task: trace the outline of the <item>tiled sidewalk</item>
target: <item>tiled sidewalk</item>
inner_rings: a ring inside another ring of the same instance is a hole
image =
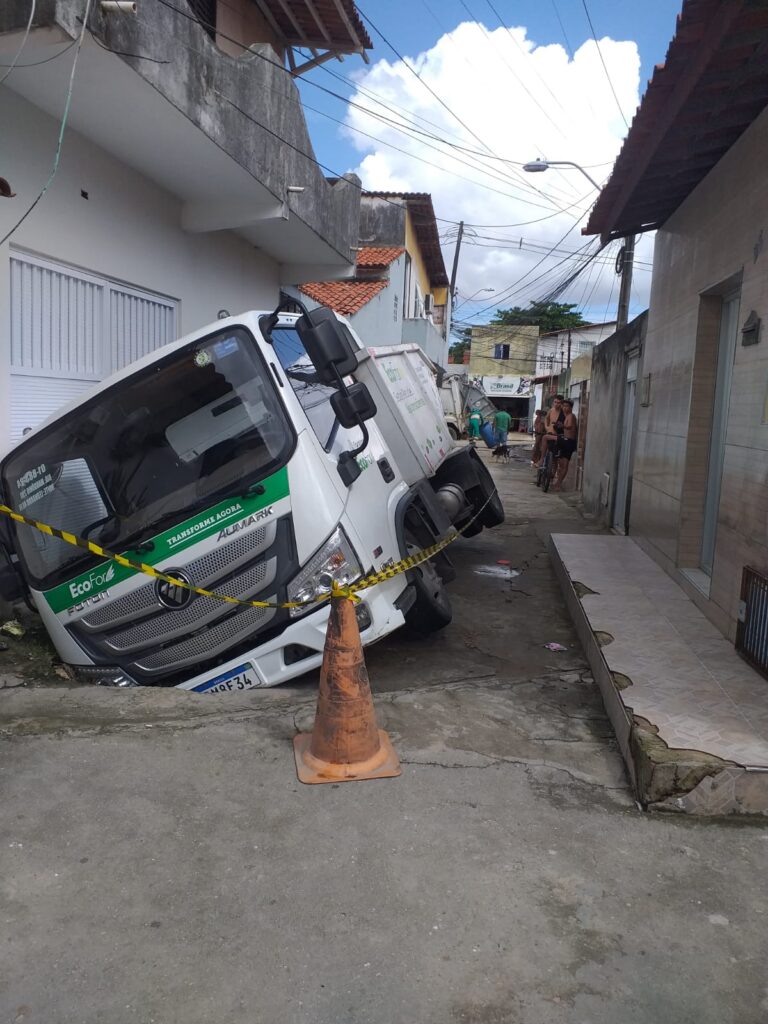
[[[751,669],[681,590],[628,536],[552,535],[553,558],[567,599],[641,801],[648,805],[701,813],[768,812],[768,682]]]

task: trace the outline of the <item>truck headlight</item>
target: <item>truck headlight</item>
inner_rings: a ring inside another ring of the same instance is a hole
[[[314,602],[317,598],[330,593],[334,582],[343,586],[351,583],[361,577],[362,571],[354,551],[343,530],[340,526],[287,587],[287,598],[289,602]],[[313,609],[314,604],[310,603],[302,607],[290,609],[290,617],[297,617]]]

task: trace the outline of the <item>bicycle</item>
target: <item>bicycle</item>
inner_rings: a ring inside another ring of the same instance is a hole
[[[538,468],[536,476],[536,485],[541,487],[545,493],[548,492],[551,482],[555,478],[559,461],[559,457],[554,453],[551,446],[547,443],[547,448],[542,466]]]

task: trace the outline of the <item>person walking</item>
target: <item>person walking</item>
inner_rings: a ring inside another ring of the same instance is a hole
[[[496,442],[499,446],[507,444],[508,434],[511,422],[511,416],[504,410],[498,410],[495,414],[493,423],[496,435]]]
[[[483,418],[479,410],[476,407],[471,410],[468,423],[469,429],[469,440],[472,442],[480,438],[480,430]]]

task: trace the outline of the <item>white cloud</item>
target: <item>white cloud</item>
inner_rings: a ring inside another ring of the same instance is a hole
[[[593,202],[596,194],[578,170],[566,169],[531,175],[506,160],[524,162],[538,157],[579,162],[599,182],[607,178],[626,130],[593,39],[582,43],[571,59],[561,45],[536,46],[523,27],[489,29],[467,21],[439,39],[431,49],[408,59],[435,96],[401,62],[381,60],[355,77],[359,88],[352,100],[406,126],[406,116],[424,131],[472,152],[464,152],[449,145],[413,138],[354,107],[348,108],[346,133],[362,155],[356,170],[367,189],[432,192],[437,217],[478,225],[521,225],[517,227],[469,228],[461,256],[457,287],[463,297],[490,286],[500,294],[535,266],[548,246],[554,245]],[[635,42],[602,39],[599,46],[625,117],[630,121],[638,104],[640,59]],[[598,263],[579,277],[561,299],[589,305],[593,314],[610,303],[608,315],[613,315],[618,289],[610,250],[610,265]],[[542,295],[575,261],[566,258],[556,272],[553,267],[566,253],[548,258],[502,305],[524,304]],[[637,267],[632,310],[646,305],[651,274]],[[580,233],[583,219],[562,244],[562,250],[576,250],[587,241]],[[651,260],[651,240],[643,239],[637,252],[639,262]],[[447,238],[444,256],[449,270],[455,244]],[[455,235],[448,224],[440,224],[442,234]],[[376,103],[371,92],[397,113]],[[479,308],[477,303],[464,307],[464,313]],[[489,152],[503,160],[477,156]],[[349,128],[374,136],[378,143]]]

